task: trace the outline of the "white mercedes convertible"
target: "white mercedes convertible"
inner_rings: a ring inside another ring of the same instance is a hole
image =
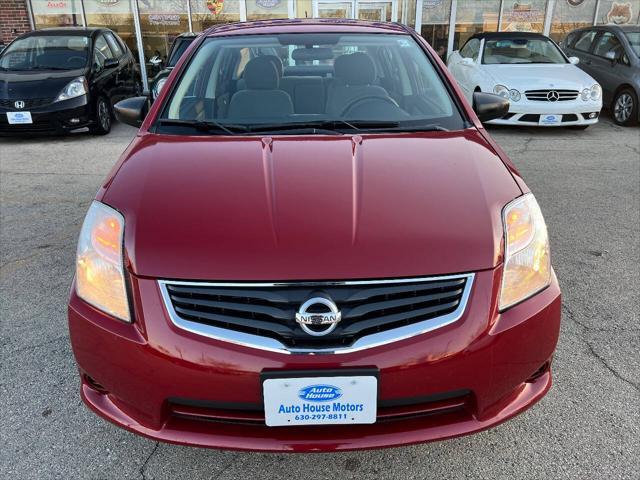
[[[469,101],[473,99],[473,93],[478,91],[494,93],[510,100],[510,111],[505,117],[489,122],[496,124],[538,126],[573,126],[577,128],[585,128],[597,122],[602,106],[602,88],[593,78],[576,66],[579,60],[575,57],[568,58],[552,40],[540,34],[515,32],[480,33],[471,37],[460,50],[452,53],[448,60],[448,66]]]

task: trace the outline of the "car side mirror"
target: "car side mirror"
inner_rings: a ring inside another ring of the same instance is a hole
[[[473,95],[473,109],[481,122],[485,122],[504,117],[509,112],[510,102],[501,96],[489,93],[479,92],[475,92]]]
[[[149,98],[146,96],[141,96],[137,97],[134,97],[123,100],[115,104],[114,109],[115,117],[121,122],[136,127],[140,127],[149,110]]]
[[[119,60],[115,58],[109,58],[105,59],[103,67],[106,69],[114,68],[119,66]]]
[[[463,65],[469,66],[473,66],[475,63],[475,61],[471,58],[467,57],[463,57],[460,63]]]
[[[575,65],[579,64],[580,60],[578,57],[572,56],[573,57],[569,57],[569,62],[574,65]]]

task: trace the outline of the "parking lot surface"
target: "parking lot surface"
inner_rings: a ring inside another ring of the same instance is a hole
[[[84,215],[98,187],[136,131],[120,124],[106,138],[83,135],[60,138],[0,140],[0,323],[0,478],[129,479],[214,479],[283,478],[304,479],[371,478],[392,479],[473,478],[507,479],[520,478],[637,479],[640,468],[640,268],[640,128],[623,129],[605,119],[587,131],[495,128],[490,131],[512,159],[539,200],[550,231],[553,263],[563,290],[563,326],[554,364],[555,383],[549,394],[528,412],[494,429],[468,437],[436,443],[376,451],[309,455],[235,453],[159,444],[120,429],[96,417],[80,402],[78,378],[69,342],[66,318],[66,303],[73,272],[76,241]]]

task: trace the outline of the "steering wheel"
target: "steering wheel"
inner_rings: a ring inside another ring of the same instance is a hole
[[[368,102],[375,101],[388,104],[398,109],[400,108],[396,101],[391,98],[387,96],[379,95],[367,95],[355,99],[348,103],[345,108],[341,111],[340,116],[344,116],[351,110],[356,107]]]
[[[68,58],[67,57],[66,63],[69,64],[73,62],[74,61],[79,61],[81,65],[82,63],[83,65],[86,60],[84,57],[79,56],[72,56]]]

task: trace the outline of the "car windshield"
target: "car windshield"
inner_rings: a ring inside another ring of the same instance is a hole
[[[14,71],[37,70],[72,70],[82,68],[86,65],[88,60],[89,38],[84,36],[46,35],[38,35],[36,36],[29,36],[15,41],[3,51],[0,57],[0,69]]]
[[[513,38],[511,39],[497,39],[485,41],[484,52],[482,63],[487,64],[524,64],[543,63],[566,64],[567,60],[556,45],[551,40],[544,38]]]
[[[339,133],[343,130],[379,131],[463,129],[465,124],[440,76],[425,53],[410,36],[387,34],[300,34],[234,36],[208,39],[199,47],[175,86],[155,126],[156,131],[164,133],[185,133],[185,129],[214,134],[221,133],[273,132],[286,134],[305,133]]]
[[[640,31],[627,31],[625,32],[624,32],[632,48],[636,55],[636,56],[640,57]]]
[[[167,66],[170,67],[175,67],[182,55],[195,38],[190,38],[178,38],[169,58]]]

